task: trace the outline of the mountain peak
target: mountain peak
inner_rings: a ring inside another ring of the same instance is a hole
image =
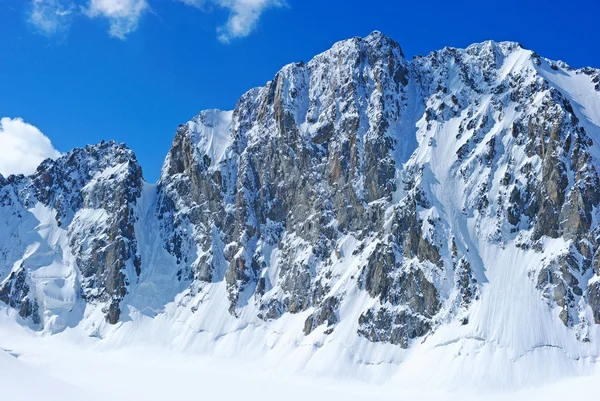
[[[363,40],[371,46],[378,48],[387,47],[395,48],[399,49],[401,56],[404,57],[401,47],[397,42],[390,37],[379,31],[375,30],[365,37]]]
[[[379,42],[387,42],[397,44],[397,42],[387,35],[378,30],[375,30],[363,38],[358,38],[368,42],[374,43]]]
[[[596,69],[581,72],[552,68],[542,60],[537,64],[516,42],[482,42],[466,49],[445,48],[409,62],[403,58],[399,44],[377,30],[364,38],[343,40],[305,64],[289,64],[264,86],[243,94],[233,111],[206,110],[178,129],[157,186],[144,185],[132,151],[113,141],[76,149],[53,162],[46,162],[36,177],[24,177],[0,188],[0,227],[14,228],[0,240],[0,299],[32,322],[54,325],[56,315],[72,317],[74,302],[87,308],[74,318],[84,321],[81,331],[94,326],[94,335],[123,330],[135,337],[141,314],[147,331],[174,342],[224,349],[250,339],[254,349],[295,353],[308,362],[315,355],[335,355],[331,366],[337,369],[340,349],[347,350],[351,363],[368,362],[370,368],[406,363],[402,347],[431,355],[436,366],[423,363],[424,377],[436,368],[438,355],[445,366],[459,366],[458,376],[476,381],[491,359],[504,371],[494,379],[515,378],[513,372],[540,366],[532,375],[543,381],[563,362],[567,367],[600,355],[600,156],[594,143],[600,134]],[[18,230],[37,230],[35,237]]]

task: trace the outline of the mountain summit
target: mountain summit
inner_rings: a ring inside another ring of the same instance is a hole
[[[146,184],[133,152],[115,141],[75,150],[54,161],[46,160],[33,176],[0,178],[0,302],[23,324],[51,334],[69,329],[121,343],[151,339],[183,348],[257,356],[282,355],[298,368],[343,373],[352,365],[361,376],[385,367],[426,372],[451,367],[457,378],[477,382],[493,380],[480,368],[493,360],[501,373],[497,383],[520,383],[524,380],[545,380],[591,369],[600,354],[600,180],[600,69],[575,69],[562,62],[550,61],[514,42],[485,42],[463,49],[447,48],[407,61],[399,44],[377,31],[368,36],[341,41],[309,62],[286,65],[263,87],[246,92],[232,111],[207,110],[178,128],[157,185]]]

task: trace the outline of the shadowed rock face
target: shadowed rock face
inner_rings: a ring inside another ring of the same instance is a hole
[[[589,286],[588,293],[588,297],[590,305],[593,311],[594,320],[596,324],[600,324],[600,282],[596,282]]]
[[[231,143],[228,157],[218,161],[206,159],[201,149],[191,147],[193,123],[180,127],[163,171],[160,196],[164,204],[193,205],[185,216],[177,215],[169,224],[176,225],[179,217],[198,227],[213,227],[226,247],[224,258],[227,262],[225,278],[228,284],[232,313],[239,304],[240,294],[256,286],[266,265],[262,248],[276,246],[282,250],[280,277],[283,296],[270,304],[269,317],[288,311],[296,314],[321,301],[319,293],[315,294],[315,265],[329,258],[339,237],[351,232],[361,236],[382,226],[382,205],[368,205],[377,200],[389,201],[396,188],[394,160],[390,154],[395,140],[387,135],[390,122],[399,119],[409,72],[399,46],[383,36],[376,34],[364,39],[354,39],[306,64],[289,65],[263,88],[248,93],[239,101],[226,135]],[[196,242],[203,253],[212,247],[210,232],[197,232],[193,241],[173,236],[167,240],[167,246],[178,252],[172,244]],[[212,264],[210,256],[191,267],[197,279],[210,281],[214,275],[201,269]],[[200,130],[209,131],[214,112],[199,115]],[[311,133],[301,132],[299,125],[304,121],[312,126]],[[195,213],[195,205],[205,205],[203,212]],[[271,284],[262,280],[263,292]],[[370,103],[378,110],[364,110]],[[391,103],[384,107],[386,98]]]
[[[142,174],[140,166],[127,154],[118,160],[124,171],[118,171],[118,178],[112,174],[87,184],[82,193],[84,208],[105,210],[108,216],[103,228],[88,232],[74,228],[68,232],[71,246],[77,256],[77,263],[83,277],[83,298],[109,303],[106,312],[107,320],[114,325],[120,318],[120,303],[127,293],[128,280],[135,280],[141,273],[141,260],[137,253],[137,243],[134,230],[134,225],[136,221],[135,206],[142,187]],[[96,288],[104,290],[97,294]]]
[[[287,65],[264,87],[245,93],[223,125],[224,112],[208,111],[180,127],[164,167],[159,187],[159,215],[164,216],[166,248],[176,257],[184,278],[209,282],[226,280],[230,313],[236,315],[249,304],[255,304],[262,320],[276,319],[286,312],[299,313],[313,307],[303,330],[307,335],[325,323],[329,334],[337,322],[345,293],[333,289],[336,279],[335,262],[341,259],[340,242],[349,235],[358,242],[351,255],[363,259],[351,280],[377,302],[358,317],[358,334],[372,340],[408,346],[410,339],[433,330],[448,314],[463,314],[479,296],[479,285],[473,266],[485,270],[448,219],[439,204],[450,205],[431,191],[432,176],[441,179],[441,167],[427,159],[428,151],[447,139],[435,137],[449,121],[456,121],[452,134],[455,144],[451,159],[445,161],[456,185],[465,186],[464,205],[452,205],[465,215],[474,212],[477,223],[497,228],[485,238],[492,244],[503,246],[526,235],[531,250],[545,238],[564,238],[574,242],[559,262],[550,262],[540,271],[537,286],[548,302],[565,308],[559,319],[571,326],[579,297],[585,297],[593,309],[594,292],[574,278],[585,274],[596,250],[592,213],[598,202],[598,175],[588,150],[593,143],[580,125],[569,100],[535,69],[544,61],[516,44],[487,42],[461,50],[449,48],[406,62],[398,44],[379,33],[344,41],[309,62]],[[525,60],[519,71],[505,72],[507,64],[518,58]],[[214,155],[216,137],[227,151]],[[447,280],[458,290],[449,296]]]
[[[472,305],[480,301],[490,262],[483,260],[487,249],[524,252],[535,264],[525,266],[530,282],[558,319],[585,341],[585,326],[600,322],[598,217],[596,211],[600,198],[595,138],[600,128],[582,118],[582,107],[554,82],[553,71],[588,77],[591,90],[598,73],[595,69],[574,70],[564,64],[557,66],[514,43],[485,42],[462,49],[445,48],[407,62],[398,43],[377,32],[338,43],[309,62],[286,65],[270,82],[243,95],[233,111],[206,110],[178,129],[155,189],[142,217],[140,204],[144,191],[141,170],[131,150],[112,142],[75,150],[55,161],[45,161],[32,177],[0,177],[0,202],[26,215],[37,202],[52,210],[68,246],[80,290],[78,296],[90,305],[100,305],[109,324],[122,320],[133,286],[154,286],[156,281],[142,273],[154,270],[173,274],[173,288],[188,288],[185,296],[226,304],[230,315],[260,325],[288,314],[302,314],[304,335],[332,334],[347,319],[362,341],[387,342],[408,348],[412,339],[429,334],[454,318],[467,325]],[[23,254],[3,252],[0,300],[19,310],[22,316],[42,320],[30,267],[19,267]],[[138,239],[144,235],[153,241],[144,248],[148,259],[143,261]],[[209,292],[221,283],[224,292]],[[143,230],[136,225],[143,218]]]
[[[410,71],[398,44],[376,32],[363,40],[358,38],[340,44],[306,64],[288,65],[266,87],[248,92],[239,102],[221,139],[228,142],[229,154],[217,160],[207,156],[213,150],[204,146],[202,135],[216,137],[214,121],[222,112],[205,112],[189,124],[180,127],[164,167],[159,187],[159,214],[174,233],[166,238],[166,246],[177,259],[185,276],[204,281],[219,280],[214,271],[222,271],[228,287],[231,314],[244,305],[252,294],[259,296],[259,317],[273,320],[285,312],[298,313],[314,306],[322,310],[307,320],[306,332],[327,321],[332,326],[339,302],[324,300],[330,287],[324,265],[335,255],[337,242],[345,235],[352,235],[362,240],[382,229],[385,211],[397,187],[394,151],[399,140],[390,134],[390,127],[400,121],[407,102],[406,88],[410,81]],[[428,247],[426,240],[412,239],[410,251],[441,263],[434,246]],[[279,248],[277,283],[271,282],[265,273],[271,262],[265,254],[265,248]],[[397,269],[395,258],[391,266],[382,274],[389,275]],[[435,303],[435,289],[426,295],[428,303]],[[429,283],[422,275],[417,279],[425,288]],[[216,249],[215,236],[225,249]],[[384,253],[375,252],[372,259],[380,258]],[[189,224],[192,230],[177,230]],[[193,147],[194,138],[201,146]]]
[[[34,324],[39,324],[41,320],[39,313],[39,309],[37,301],[30,291],[30,285],[28,282],[25,269],[21,267],[16,272],[12,272],[7,279],[0,286],[0,300],[9,306],[18,310],[19,315],[24,318],[30,318]]]
[[[65,247],[69,246],[81,278],[77,285],[80,289],[80,296],[90,303],[102,305],[107,321],[114,323],[118,322],[121,311],[120,303],[127,293],[127,286],[141,271],[141,262],[138,255],[134,226],[136,220],[135,205],[142,188],[142,171],[132,151],[114,142],[104,142],[97,145],[74,150],[56,160],[45,160],[34,175],[17,179],[12,186],[13,195],[4,197],[6,203],[9,199],[18,205],[18,219],[24,219],[31,213],[27,210],[38,203],[50,209],[55,216],[55,225],[64,231],[65,241],[54,244],[53,254],[62,253]],[[25,265],[32,266],[13,271],[0,287],[5,303],[20,305],[22,317],[33,316],[34,322],[39,323],[40,319],[37,315],[38,305],[36,295],[30,291],[30,277],[38,266],[35,261],[45,255],[34,253],[29,259],[25,257]],[[4,194],[10,188],[4,187]]]

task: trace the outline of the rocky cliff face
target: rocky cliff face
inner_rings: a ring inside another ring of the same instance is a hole
[[[160,211],[167,211],[167,227],[189,227],[182,230],[166,230],[166,246],[180,264],[183,278],[208,282],[226,280],[230,313],[237,315],[249,302],[255,305],[260,319],[270,320],[311,309],[304,331],[308,334],[322,324],[333,330],[346,294],[338,289],[340,281],[349,280],[369,294],[374,303],[359,316],[357,333],[373,341],[393,342],[407,347],[411,338],[423,336],[448,319],[467,314],[470,303],[477,298],[486,267],[475,253],[473,235],[494,246],[506,247],[508,243],[543,254],[548,239],[564,239],[560,252],[543,257],[543,266],[530,266],[531,283],[551,306],[558,305],[560,319],[568,326],[580,325],[588,307],[596,312],[597,292],[591,266],[597,248],[593,212],[598,200],[598,175],[593,161],[594,144],[573,107],[572,100],[548,77],[557,71],[586,79],[592,92],[596,70],[575,70],[543,59],[515,43],[482,43],[463,50],[448,48],[407,62],[398,44],[377,32],[365,38],[344,41],[309,62],[285,66],[265,87],[252,90],[242,97],[232,113],[207,111],[179,129],[159,183]],[[349,236],[355,241],[351,255],[361,261],[359,269],[350,278],[335,262],[344,259],[340,249]],[[468,221],[475,228],[470,234],[453,218]]]
[[[70,313],[79,299],[101,307],[108,321],[115,324],[119,319],[121,301],[127,292],[128,283],[139,275],[141,267],[133,227],[135,220],[135,204],[142,187],[142,171],[132,151],[114,142],[105,142],[98,145],[75,150],[55,161],[47,160],[40,165],[36,173],[29,177],[11,176],[0,189],[0,200],[2,204],[3,235],[4,245],[2,254],[0,300],[18,309],[21,316],[39,324],[43,316],[51,320],[53,314]]]
[[[166,298],[194,315],[223,304],[230,319],[266,328],[287,316],[300,316],[304,336],[354,336],[372,343],[389,343],[409,348],[414,338],[430,336],[440,328],[457,322],[486,336],[481,314],[495,301],[496,286],[534,292],[552,320],[561,321],[580,342],[591,342],[600,319],[600,273],[597,207],[600,200],[599,163],[600,113],[599,70],[588,68],[578,70],[543,58],[515,43],[486,42],[463,49],[448,48],[406,61],[399,44],[379,32],[341,42],[309,62],[286,65],[272,81],[243,95],[232,112],[207,110],[179,128],[156,187],[145,187],[134,155],[121,145],[107,143],[74,151],[54,162],[44,162],[33,177],[11,177],[0,180],[0,195],[11,247],[2,247],[0,299],[37,325],[58,313],[47,303],[33,258],[38,254],[19,230],[21,216],[33,215],[42,224],[47,212],[61,239],[51,241],[42,234],[45,259],[50,252],[65,254],[48,260],[68,267],[74,293],[68,302],[100,305],[108,323],[116,323],[127,306],[134,305],[141,288],[156,288],[153,272],[157,259],[184,291]],[[154,248],[139,252],[140,230],[152,233]],[[499,325],[518,319],[507,312],[496,317]],[[527,306],[517,318],[535,318],[534,309]],[[152,192],[144,214],[138,206],[148,191]],[[208,317],[199,325],[213,330]]]

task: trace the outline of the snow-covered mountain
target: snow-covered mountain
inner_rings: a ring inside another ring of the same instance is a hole
[[[574,69],[562,62],[552,62],[512,42],[485,42],[462,49],[447,48],[406,60],[398,43],[376,31],[367,37],[344,40],[308,62],[287,65],[266,85],[243,94],[233,111],[207,110],[179,128],[156,185],[145,184],[133,151],[111,141],[74,150],[55,161],[46,160],[33,176],[0,177],[0,302],[17,321],[48,334],[69,330],[118,342],[160,341],[182,349],[266,358],[302,369],[360,375],[427,372],[452,368],[453,377],[476,381],[489,376],[479,368],[493,360],[502,383],[524,383],[588,371],[600,357],[600,178],[600,69]]]

